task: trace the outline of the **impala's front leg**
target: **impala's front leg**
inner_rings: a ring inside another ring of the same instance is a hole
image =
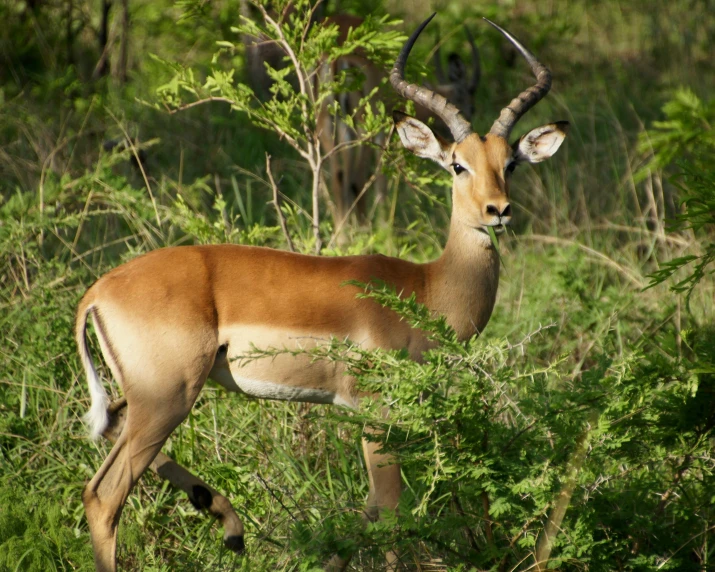
[[[401,472],[400,465],[396,463],[393,455],[384,453],[377,453],[381,445],[363,438],[363,450],[369,478],[369,494],[365,513],[367,518],[372,521],[376,520],[384,510],[396,510],[398,505],[401,492]],[[386,558],[388,565],[387,570],[397,570],[398,556],[391,550],[386,553]]]
[[[393,455],[378,452],[381,445],[363,438],[363,452],[369,479],[369,492],[364,515],[365,520],[373,522],[378,519],[384,510],[396,510],[401,492],[401,474],[400,465],[396,463]],[[351,554],[344,558],[337,555],[331,559],[325,569],[331,572],[335,572],[345,570],[352,556]],[[398,564],[398,556],[391,550],[386,553],[387,570],[397,570]]]
[[[379,452],[381,445],[363,438],[363,450],[369,478],[369,494],[365,514],[366,518],[371,521],[377,520],[383,510],[396,510],[401,492],[401,474],[400,465],[396,463],[393,455]]]
[[[244,550],[244,530],[242,522],[235,512],[228,499],[166,455],[159,452],[149,468],[160,477],[169,481],[171,485],[185,492],[191,502],[197,509],[206,510],[220,521],[224,528],[224,543],[226,547],[235,552],[240,553]],[[109,405],[108,410],[110,423],[102,435],[114,444],[122,431],[126,420],[127,408],[126,398],[120,398]]]

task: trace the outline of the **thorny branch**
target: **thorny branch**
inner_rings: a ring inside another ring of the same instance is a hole
[[[547,523],[539,540],[534,554],[536,569],[540,571],[546,569],[553,546],[553,542],[561,528],[562,523],[571,500],[572,495],[578,480],[578,475],[588,452],[590,444],[591,431],[598,424],[598,411],[592,411],[589,417],[588,424],[576,445],[575,449],[569,462],[561,491],[549,516]]]
[[[256,117],[260,121],[275,131],[279,138],[284,140],[304,159],[309,160],[310,156],[300,145],[296,139],[291,136],[270,119],[264,116],[257,117],[256,115],[250,108],[237,107],[236,101],[230,98],[209,96],[192,102],[175,107],[169,107],[165,105],[165,109],[170,115],[212,102],[217,102],[228,103],[231,107],[245,112],[251,117]]]

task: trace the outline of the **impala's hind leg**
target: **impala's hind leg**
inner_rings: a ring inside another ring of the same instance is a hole
[[[121,513],[129,493],[139,478],[154,459],[170,434],[187,416],[208,373],[208,366],[199,383],[189,384],[166,379],[144,386],[133,383],[124,383],[128,405],[125,425],[109,455],[83,492],[83,500],[89,525],[94,551],[96,569],[101,572],[116,570],[116,543],[117,529]]]
[[[191,503],[198,509],[206,510],[221,522],[224,528],[223,542],[227,548],[238,553],[244,551],[244,527],[229,500],[199,478],[165,454],[159,452],[148,468],[175,487],[186,493]],[[122,431],[126,420],[126,398],[120,398],[108,406],[110,422],[108,428],[102,433],[104,437],[115,443]]]

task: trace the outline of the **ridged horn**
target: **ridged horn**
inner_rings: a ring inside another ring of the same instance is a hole
[[[435,12],[421,24],[412,34],[401,50],[390,73],[390,82],[394,89],[404,98],[413,101],[438,116],[449,128],[456,142],[461,142],[472,132],[471,125],[467,120],[462,117],[458,109],[443,96],[424,87],[409,83],[404,78],[404,70],[408,56],[419,35],[436,14]]]
[[[512,129],[519,119],[530,109],[547,94],[551,86],[551,73],[549,69],[537,60],[535,56],[507,31],[485,17],[484,19],[504,35],[518,50],[525,58],[529,64],[537,80],[536,84],[528,88],[511,101],[507,107],[503,108],[490,130],[491,134],[508,139]]]

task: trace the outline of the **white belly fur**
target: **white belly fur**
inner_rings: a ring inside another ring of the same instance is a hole
[[[309,356],[282,354],[256,359],[241,359],[242,355],[250,355],[254,348],[268,349],[275,348],[290,350],[314,347],[327,340],[308,338],[302,333],[292,332],[279,332],[255,326],[242,326],[228,329],[222,333],[221,341],[228,344],[228,352],[224,361],[215,364],[209,376],[229,391],[239,392],[256,398],[265,399],[342,405],[354,408],[356,403],[346,390],[344,369],[334,362],[314,360]]]
[[[353,403],[349,402],[338,394],[326,390],[291,386],[272,382],[237,376],[229,374],[228,376],[214,375],[216,381],[229,391],[236,391],[257,398],[262,399],[343,405],[343,406],[354,407]]]

